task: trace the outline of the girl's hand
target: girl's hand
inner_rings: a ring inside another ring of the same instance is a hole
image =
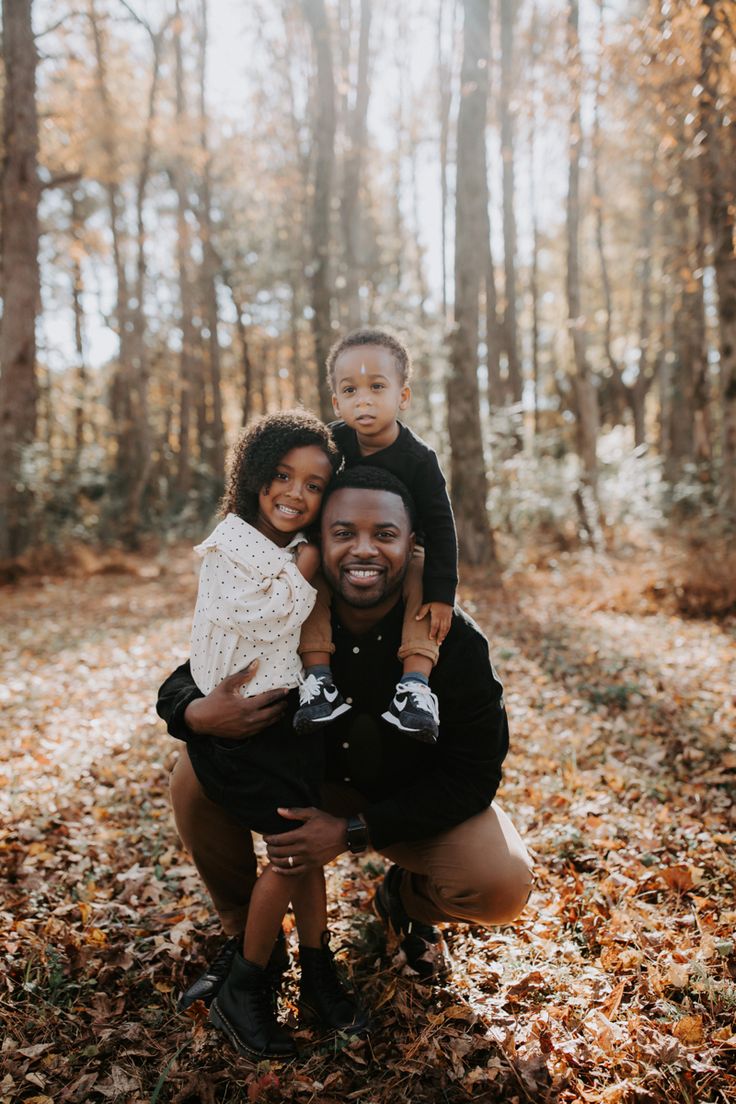
[[[417,621],[422,620],[429,612],[430,618],[430,639],[441,645],[449,632],[451,626],[453,611],[453,606],[447,603],[431,602],[422,605],[416,617]]]
[[[316,544],[309,542],[298,544],[295,553],[295,560],[297,568],[304,578],[310,582],[319,569],[321,562],[321,556],[320,551]]]

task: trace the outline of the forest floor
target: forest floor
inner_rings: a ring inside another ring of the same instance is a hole
[[[92,557],[86,578],[36,578],[2,590],[3,617],[0,762],[0,873],[4,884],[0,915],[1,1104],[294,1102],[298,1104],[457,1104],[462,1101],[585,1101],[594,1104],[736,1101],[736,871],[734,866],[736,759],[736,622],[684,619],[659,605],[637,559],[569,556],[508,576],[499,591],[470,576],[460,598],[490,637],[493,656],[506,687],[513,742],[500,795],[537,861],[537,887],[519,923],[493,931],[458,926],[445,931],[455,961],[451,978],[440,988],[424,988],[401,970],[368,906],[383,865],[379,857],[342,858],[329,868],[331,923],[341,948],[339,957],[373,1011],[371,1037],[348,1044],[301,1035],[304,1058],[288,1067],[254,1066],[237,1057],[205,1023],[201,1009],[177,1015],[175,998],[219,941],[216,922],[171,823],[166,778],[178,751],[153,711],[156,687],[185,654],[195,585],[189,553],[175,551],[127,562],[125,573],[97,572]]]

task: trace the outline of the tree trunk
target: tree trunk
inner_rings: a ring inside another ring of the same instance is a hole
[[[533,6],[530,22],[530,80],[529,103],[529,165],[530,195],[529,199],[532,239],[532,252],[529,279],[529,293],[531,309],[531,351],[533,395],[533,433],[535,440],[540,434],[539,385],[539,351],[540,337],[539,314],[539,233],[537,207],[536,166],[536,66],[540,51],[538,13],[535,2]]]
[[[448,283],[447,262],[447,213],[449,192],[448,187],[448,157],[450,116],[452,101],[452,66],[445,61],[445,51],[443,41],[443,33],[445,0],[439,0],[437,23],[438,108],[440,129],[439,137],[441,207],[441,242],[442,319],[444,323],[448,321],[448,308],[447,287]],[[454,2],[450,16],[451,32],[454,32]],[[451,41],[455,35],[451,34]]]
[[[513,53],[514,43],[514,18],[515,0],[500,0],[501,80],[499,101],[503,179],[503,223],[505,284],[503,326],[504,344],[507,360],[509,388],[514,404],[520,403],[522,398],[522,379],[517,330],[517,292],[516,269],[517,235],[514,202],[514,122],[511,106],[511,93],[515,86]]]
[[[582,496],[583,505],[598,515],[597,496],[597,442],[599,417],[597,393],[586,353],[585,324],[581,306],[579,245],[580,229],[580,165],[582,138],[580,104],[582,78],[579,42],[579,17],[578,0],[571,0],[568,10],[568,71],[570,75],[572,100],[570,120],[568,193],[567,198],[567,252],[566,287],[568,310],[568,328],[571,340],[574,366],[574,384],[577,412],[577,448],[581,463],[582,480],[587,493]],[[589,532],[597,532],[598,516],[588,518],[586,526]]]
[[[137,453],[134,476],[129,484],[123,529],[128,543],[135,543],[137,534],[140,528],[143,500],[152,476],[153,466],[153,453],[148,400],[148,380],[149,370],[146,337],[147,324],[145,306],[147,273],[145,224],[144,217],[146,194],[150,176],[153,148],[153,135],[160,79],[160,66],[164,35],[170,19],[156,33],[144,20],[132,13],[148,34],[151,42],[151,74],[143,146],[136,188],[136,207],[137,249],[134,303],[129,307],[130,319],[130,398],[132,414],[137,428]]]
[[[735,244],[736,222],[736,144],[733,122],[727,125],[718,92],[729,75],[728,33],[729,5],[719,0],[706,0],[707,13],[703,21],[701,53],[701,131],[704,136],[703,145],[707,203],[712,241],[718,303],[719,347],[719,373],[721,408],[721,497],[726,514],[730,520],[736,519],[736,259]]]
[[[311,240],[312,244],[311,270],[312,322],[319,387],[321,417],[326,421],[333,418],[330,387],[326,375],[327,356],[332,342],[330,285],[329,281],[330,239],[330,217],[335,154],[334,149],[336,124],[335,101],[335,87],[329,25],[324,0],[302,0],[304,13],[311,31],[316,62],[316,85],[313,91],[314,117],[315,170],[313,187]]]
[[[488,565],[497,570],[495,546],[486,508],[487,483],[482,443],[478,378],[479,297],[482,273],[483,254],[477,247],[485,228],[484,209],[487,193],[485,143],[489,45],[489,0],[464,0],[463,58],[461,84],[462,89],[457,128],[456,224],[455,255],[455,315],[451,343],[451,367],[447,392],[448,422],[451,451],[451,482],[461,557],[466,563]]]
[[[696,397],[706,362],[703,292],[694,242],[693,213],[693,198],[683,179],[675,178],[670,187],[676,192],[673,207],[672,244],[669,261],[671,282],[675,289],[672,311],[672,328],[673,346],[669,375],[668,426],[664,468],[667,481],[672,485],[683,477],[687,465],[698,459],[698,422],[696,418]]]
[[[242,426],[247,425],[254,415],[253,396],[254,381],[253,365],[250,357],[249,340],[243,319],[245,312],[244,308],[235,291],[234,282],[229,272],[223,268],[221,274],[223,282],[230,292],[236,318],[236,329],[240,345],[242,374],[241,378],[243,390],[241,403],[242,419]]]
[[[82,303],[83,287],[83,279],[80,255],[82,250],[81,239],[82,218],[78,194],[73,186],[71,192],[71,233],[72,247],[71,251],[72,271],[72,305],[73,309],[75,348],[77,359],[77,368],[74,401],[74,465],[79,466],[85,441],[85,409],[87,385],[87,375],[84,336],[84,315]]]
[[[640,287],[639,356],[638,373],[633,385],[628,390],[633,419],[635,448],[646,444],[646,428],[645,411],[646,397],[655,377],[652,343],[651,301],[652,279],[653,233],[655,206],[655,192],[651,180],[651,173],[645,169],[647,179],[641,182],[644,195],[642,206],[641,261],[639,276]]]
[[[225,457],[225,447],[221,387],[221,361],[218,334],[218,310],[216,276],[220,266],[213,240],[211,188],[211,157],[208,147],[208,120],[206,102],[206,71],[208,36],[207,11],[207,0],[200,0],[199,45],[200,143],[202,165],[199,219],[203,250],[202,280],[204,305],[207,317],[209,365],[209,378],[211,394],[211,405],[209,463],[215,481],[222,482],[224,477]]]
[[[191,487],[193,451],[192,446],[192,415],[201,409],[199,381],[197,377],[196,345],[197,341],[193,319],[194,301],[190,270],[191,234],[187,216],[189,211],[188,190],[188,173],[183,153],[176,157],[172,172],[177,199],[177,241],[176,250],[180,296],[180,330],[182,344],[180,358],[179,437],[177,487],[180,493],[186,494]],[[186,124],[183,56],[181,36],[182,26],[179,0],[176,2],[175,47],[176,117],[180,143],[184,137]]]
[[[37,53],[32,29],[31,0],[2,0],[3,27],[2,40],[5,82],[3,101],[4,145],[1,222],[2,232],[2,265],[1,288],[3,308],[0,336],[0,559],[18,555],[31,541],[32,488],[25,482],[22,469],[24,451],[35,442],[37,399],[35,324],[40,297],[38,258],[38,217],[39,185],[37,173],[38,129],[35,97]]]
[[[370,25],[372,4],[370,0],[360,0],[360,19],[357,76],[354,104],[348,114],[347,129],[349,146],[345,155],[341,212],[344,246],[345,282],[344,296],[348,329],[357,328],[361,322],[361,312],[359,292],[360,282],[360,263],[358,253],[358,242],[360,227],[360,211],[359,200],[362,177],[363,153],[366,141],[366,126],[370,87],[368,78]]]

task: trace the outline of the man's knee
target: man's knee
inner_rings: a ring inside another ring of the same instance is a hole
[[[492,867],[468,873],[472,875],[449,889],[444,902],[448,912],[453,918],[488,926],[502,925],[513,921],[518,918],[527,902],[532,888],[533,878],[531,867],[524,857],[520,856],[507,859],[502,869]]]

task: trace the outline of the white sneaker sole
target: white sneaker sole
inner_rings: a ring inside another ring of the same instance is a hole
[[[417,729],[405,726],[401,722],[400,718],[389,711],[382,713],[382,719],[402,731],[412,736],[419,741],[433,744],[437,742],[437,737],[431,729]]]

